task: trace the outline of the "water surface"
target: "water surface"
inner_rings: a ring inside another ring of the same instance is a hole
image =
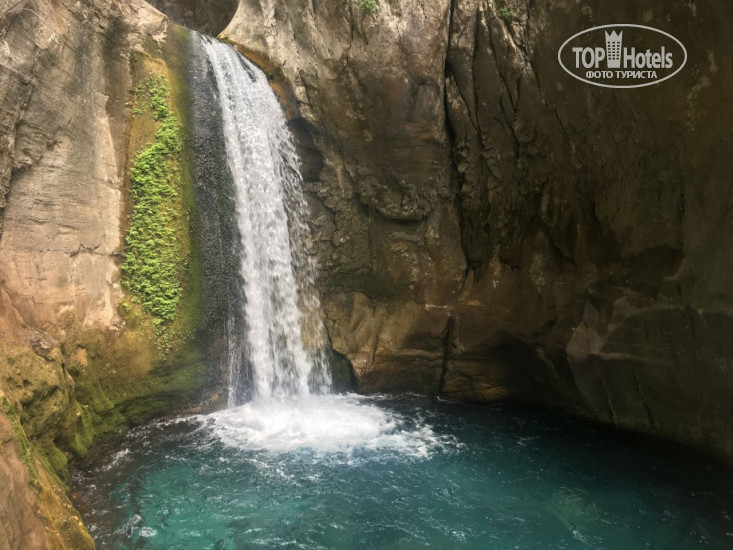
[[[731,473],[660,443],[642,442],[556,414],[503,407],[479,407],[412,397],[388,398],[359,398],[355,396],[322,396],[285,403],[250,404],[211,415],[155,423],[136,430],[95,469],[74,476],[75,500],[100,548],[189,549],[320,548],[356,549],[479,548],[634,549],[733,548],[733,483]]]

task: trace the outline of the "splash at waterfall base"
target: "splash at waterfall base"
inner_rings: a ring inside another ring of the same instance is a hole
[[[374,399],[350,394],[337,395],[307,396],[285,401],[277,400],[253,401],[239,407],[218,412],[198,419],[209,424],[213,432],[225,444],[233,447],[277,451],[292,451],[307,449],[317,452],[331,452],[354,453],[361,449],[398,451],[411,456],[428,456],[430,450],[445,443],[438,438],[427,424],[410,422],[405,418],[374,405]]]

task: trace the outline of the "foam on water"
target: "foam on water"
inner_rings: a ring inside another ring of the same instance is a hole
[[[489,549],[528,548],[583,550],[591,548],[657,548],[683,550],[694,548],[729,548],[732,535],[733,477],[700,458],[679,456],[656,442],[646,445],[562,416],[533,411],[477,407],[410,397],[371,400],[341,396],[316,403],[301,399],[282,409],[271,402],[228,413],[156,423],[136,429],[127,438],[125,455],[110,454],[105,461],[114,465],[76,474],[73,486],[77,504],[100,549],[143,548],[147,549],[334,548],[355,550],[379,548]]]
[[[415,458],[424,458],[453,444],[449,439],[437,435],[430,425],[418,418],[406,418],[397,413],[386,410],[355,394],[341,395],[304,396],[288,400],[255,400],[241,406],[217,412],[198,419],[209,425],[215,434],[224,444],[244,450],[259,450],[283,452],[305,449],[321,453],[342,453],[349,454],[359,450],[374,451],[387,451]]]

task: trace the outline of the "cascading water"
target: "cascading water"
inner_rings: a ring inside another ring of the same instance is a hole
[[[229,408],[206,417],[223,442],[241,448],[281,451],[306,448],[327,451],[386,448],[423,456],[435,445],[440,445],[429,426],[419,423],[411,430],[404,429],[404,418],[367,403],[356,395],[330,395],[330,374],[320,357],[324,343],[319,301],[314,288],[315,265],[305,250],[307,228],[304,222],[307,212],[297,156],[290,137],[282,109],[264,74],[230,46],[207,37],[200,37],[215,81],[220,105],[227,160],[234,185],[236,220],[241,238],[240,274],[243,288],[244,339],[230,338],[229,385]]]
[[[303,223],[306,211],[297,156],[290,137],[283,112],[263,73],[228,45],[202,36],[206,53],[214,74],[219,94],[228,163],[234,183],[237,222],[241,240],[240,274],[243,282],[245,331],[244,354],[250,366],[254,397],[259,400],[305,397],[313,390],[320,394],[330,386],[329,372],[318,358],[317,351],[321,346],[318,314],[319,304],[313,285],[314,265],[304,251],[306,228]],[[230,351],[229,372],[229,407],[239,405],[243,400],[242,353],[236,349]]]

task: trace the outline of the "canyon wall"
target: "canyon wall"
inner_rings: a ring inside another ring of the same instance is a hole
[[[100,13],[87,3],[37,1],[33,2],[4,2],[0,9],[0,88],[4,97],[0,114],[0,224],[0,332],[2,353],[0,374],[3,491],[0,518],[0,536],[8,548],[94,547],[65,495],[61,507],[47,507],[48,496],[63,491],[60,481],[39,485],[38,472],[46,469],[30,446],[26,433],[49,442],[76,425],[75,407],[71,406],[74,384],[61,359],[59,321],[66,312],[82,327],[114,330],[120,321],[115,308],[121,296],[115,251],[119,248],[123,177],[125,164],[125,106],[131,81],[127,61],[131,20],[141,20],[137,38],[163,31],[163,21],[149,10],[136,15],[121,7],[105,5]]]
[[[191,29],[210,35],[215,36],[224,29],[231,20],[238,7],[238,0],[149,0],[149,4],[157,8],[173,21]]]
[[[355,2],[336,3],[302,0],[244,0],[223,35],[270,73],[288,111],[301,148],[312,211],[313,249],[320,260],[326,322],[334,348],[350,360],[362,391],[416,391],[474,400],[506,398],[545,403],[624,428],[661,435],[731,456],[731,389],[731,264],[733,257],[722,236],[729,230],[731,104],[724,99],[733,75],[724,65],[731,47],[720,38],[728,35],[733,10],[725,2],[709,1],[660,6],[651,1],[606,3],[467,0],[427,2],[412,0],[379,1],[373,12]],[[689,59],[681,74],[649,88],[617,90],[587,86],[564,73],[557,62],[557,49],[571,35],[598,24],[636,22],[669,31],[686,45]]]

